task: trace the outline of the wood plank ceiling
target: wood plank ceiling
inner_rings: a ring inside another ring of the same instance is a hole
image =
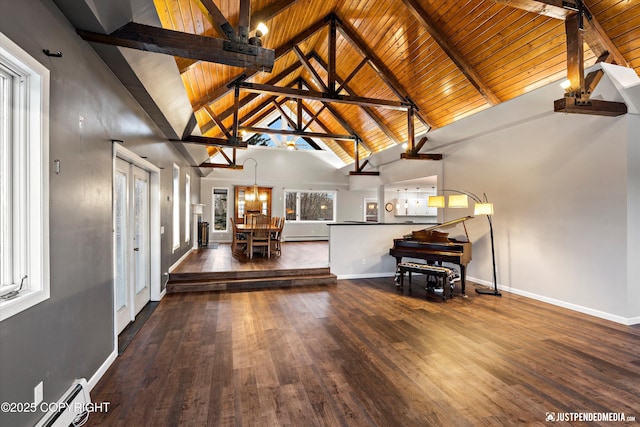
[[[567,47],[564,20],[514,7],[513,3],[536,3],[530,1],[482,0],[251,0],[251,36],[260,19],[269,27],[269,33],[262,37],[263,47],[275,50],[275,63],[271,73],[249,70],[220,64],[176,58],[187,94],[192,103],[198,124],[206,137],[225,137],[219,122],[229,130],[233,125],[234,89],[226,87],[244,72],[247,82],[297,88],[303,83],[309,90],[324,91],[328,82],[330,28],[333,16],[336,23],[335,77],[338,85],[349,79],[340,94],[412,103],[416,106],[415,134],[420,135],[430,128],[438,128],[499,103],[506,101],[567,75]],[[318,116],[306,129],[312,132],[356,135],[362,140],[360,158],[406,141],[409,135],[407,112],[384,108],[305,100],[301,104],[308,117]],[[586,5],[626,63],[640,74],[640,0],[584,0]],[[201,0],[154,0],[163,28],[201,35],[224,38],[212,23]],[[285,102],[296,112],[296,101],[280,96],[250,93],[240,91],[239,126],[265,126],[266,112],[277,110]],[[238,27],[240,0],[214,0],[215,5],[234,28]],[[353,163],[355,153],[353,141],[323,140],[346,164]],[[594,64],[598,58],[586,43],[584,53],[585,67]]]

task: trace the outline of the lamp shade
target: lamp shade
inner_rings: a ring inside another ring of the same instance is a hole
[[[444,208],[445,206],[445,197],[443,196],[429,196],[428,199],[428,207]]]
[[[463,194],[453,194],[455,195],[450,195],[448,201],[448,207],[451,208],[467,208],[468,206],[468,199],[467,195]]]
[[[493,203],[476,203],[474,209],[474,215],[492,215],[494,214]]]

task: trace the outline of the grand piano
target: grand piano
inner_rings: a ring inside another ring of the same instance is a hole
[[[421,259],[425,260],[429,264],[446,262],[460,265],[461,291],[465,296],[465,288],[466,266],[471,261],[472,255],[472,245],[468,238],[468,236],[464,222],[474,217],[467,216],[420,230],[414,231],[410,234],[394,240],[394,246],[389,250],[390,255],[396,258],[396,264],[402,263],[402,257]],[[458,240],[448,237],[448,233],[438,231],[438,229],[449,227],[459,224],[461,222],[465,229],[466,241]]]

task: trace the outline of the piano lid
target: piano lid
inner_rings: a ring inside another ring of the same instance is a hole
[[[412,238],[421,241],[440,241],[444,242],[448,241],[448,233],[437,231],[437,229],[451,227],[461,223],[463,224],[467,241],[469,241],[468,234],[464,222],[475,217],[471,216],[467,216],[465,217],[459,218],[440,224],[435,225],[421,230],[413,231],[412,234],[403,236],[405,238]]]

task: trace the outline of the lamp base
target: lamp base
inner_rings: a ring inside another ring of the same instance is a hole
[[[488,289],[477,289],[476,287],[476,293],[486,295],[502,296],[502,295],[498,290]]]

